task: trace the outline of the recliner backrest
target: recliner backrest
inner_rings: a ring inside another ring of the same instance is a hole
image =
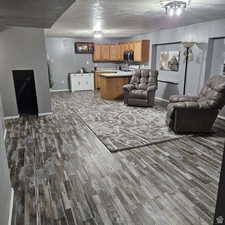
[[[145,90],[150,86],[155,85],[157,88],[158,84],[158,73],[157,71],[153,71],[148,69],[143,69],[145,70],[136,70],[133,75],[130,82],[131,84],[135,85],[135,87],[136,89]]]
[[[225,76],[212,76],[206,83],[206,84],[202,89],[200,93],[198,102],[204,102],[212,108],[216,108],[221,109],[225,104]]]

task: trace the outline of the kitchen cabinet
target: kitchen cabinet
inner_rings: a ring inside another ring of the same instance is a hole
[[[137,62],[148,62],[149,60],[149,53],[150,41],[146,40],[138,40],[140,41],[135,41],[134,44],[134,61]]]
[[[134,51],[134,62],[148,62],[149,60],[149,55],[150,41],[148,40],[136,40],[138,41],[133,41],[116,44],[95,44],[95,48],[93,57],[93,61],[119,61],[124,61],[124,52],[130,50],[130,51]]]
[[[95,72],[95,88],[98,89],[100,88],[100,78],[101,72]]]
[[[103,74],[105,74],[108,73],[106,74],[111,73],[116,73],[116,71],[114,72],[110,72],[106,71],[104,72],[95,72],[95,89],[100,89],[101,87],[101,75]]]
[[[128,50],[130,51],[134,51],[135,49],[135,42],[129,42],[128,45]]]
[[[99,44],[94,44],[94,49],[93,60],[96,61],[101,61],[101,46],[103,45]]]
[[[71,92],[85,90],[94,90],[94,74],[92,73],[86,73],[82,74],[70,74],[70,82]]]
[[[114,44],[110,45],[110,61],[120,61],[120,45],[118,44]]]
[[[141,41],[136,41],[134,44],[134,61],[137,61],[138,62],[142,60],[142,48],[141,43],[142,45]]]
[[[103,44],[101,47],[101,56],[103,61],[110,61],[110,45],[108,44]]]

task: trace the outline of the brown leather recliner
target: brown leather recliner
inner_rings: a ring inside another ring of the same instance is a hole
[[[157,89],[158,85],[158,71],[153,71],[145,69],[146,70],[137,70],[133,75],[129,84],[123,86],[124,92],[124,103],[128,105],[139,106],[154,106],[155,93]]]
[[[190,96],[171,96],[169,100],[167,116],[167,125],[173,130],[177,133],[180,132],[210,132],[213,125],[216,119],[220,109],[225,105],[225,76],[212,76],[207,82],[205,86],[201,91],[199,96],[194,97]]]

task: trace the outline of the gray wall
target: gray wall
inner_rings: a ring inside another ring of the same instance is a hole
[[[2,225],[6,225],[8,224],[9,212],[10,207],[11,191],[11,187],[9,171],[8,166],[7,158],[6,153],[5,144],[3,136],[4,134],[3,115],[3,111],[1,101],[1,96],[0,98],[0,224]]]
[[[72,72],[76,72],[83,67],[88,71],[92,71],[94,68],[94,66],[106,68],[116,68],[117,63],[93,63],[91,54],[75,54],[74,49],[74,42],[79,41],[95,41],[91,39],[81,39],[57,37],[46,37],[46,43],[47,55],[51,74],[53,82],[52,90],[59,90],[68,89],[68,73]],[[112,43],[117,41],[115,40],[104,40],[100,42],[107,42]]]
[[[183,47],[179,44],[169,44],[165,45],[157,45],[156,48],[156,68],[159,72],[159,80],[166,81],[175,82],[173,83],[178,83],[178,85],[174,84],[166,83],[159,82],[159,88],[158,97],[165,99],[168,99],[170,95],[175,94],[181,94],[183,93],[184,77],[185,66],[183,53],[182,55]],[[166,71],[160,70],[160,52],[162,52],[163,51],[179,51],[180,53],[179,69],[177,72],[171,71]],[[162,91],[162,90],[166,90],[167,91]]]
[[[210,64],[211,64],[209,68],[210,68],[210,75],[224,75],[223,73],[223,69],[225,61],[225,38],[221,38],[223,39],[216,39],[212,40],[212,47],[211,51],[212,57],[211,55],[211,60]],[[220,114],[224,116],[225,116],[225,107],[224,107],[221,112]]]
[[[189,62],[186,87],[186,93],[189,94],[194,95],[198,94],[205,81],[207,77],[205,76],[206,72],[206,63],[208,46],[209,38],[221,37],[225,37],[225,30],[224,26],[225,22],[225,18],[221,20],[218,20],[209,22],[196,24],[188,26],[181,27],[174,29],[162,30],[137,36],[130,39],[131,40],[145,39],[150,40],[152,44],[161,44],[174,42],[178,42],[191,41],[197,42],[199,43],[192,48],[193,52],[193,61]],[[172,90],[171,85],[170,86],[164,84],[159,86],[159,90],[157,92],[157,97],[163,97],[168,98]],[[221,115],[225,116],[225,112],[222,112]],[[151,65],[151,59],[150,57],[149,65]]]
[[[46,54],[45,41],[44,31],[40,29],[26,28],[9,28],[0,33],[0,88],[2,96],[5,116],[13,116],[18,115],[13,79],[12,74],[12,70],[27,69],[33,69],[35,74],[35,78],[37,97],[39,113],[51,112],[50,98],[48,77],[47,66]]]
[[[223,75],[223,70],[225,59],[225,38],[221,38],[223,39],[217,39],[213,40],[212,58],[211,67],[211,74]]]

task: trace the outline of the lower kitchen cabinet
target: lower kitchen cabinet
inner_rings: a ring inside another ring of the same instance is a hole
[[[70,86],[71,92],[85,90],[94,90],[94,74],[92,73],[85,73],[83,74],[70,74],[70,79],[69,77],[70,82]]]

